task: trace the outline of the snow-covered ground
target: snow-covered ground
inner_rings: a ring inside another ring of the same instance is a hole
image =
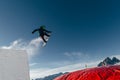
[[[0,80],[30,80],[29,77],[29,69],[28,62],[27,53],[25,51],[19,50],[14,50],[8,49],[10,50],[6,49],[0,49]]]

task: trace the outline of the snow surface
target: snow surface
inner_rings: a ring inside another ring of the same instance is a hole
[[[18,50],[4,49],[0,49],[0,80],[30,80],[29,73],[29,68],[27,55],[26,51]]]

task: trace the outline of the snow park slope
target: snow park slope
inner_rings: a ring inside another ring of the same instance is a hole
[[[29,72],[28,57],[26,51],[22,50],[18,50],[6,49],[0,49],[0,80],[30,80],[29,73]]]
[[[120,65],[114,65],[112,66],[107,66],[97,67],[91,68],[80,70],[66,74],[58,77],[53,80],[120,80]]]

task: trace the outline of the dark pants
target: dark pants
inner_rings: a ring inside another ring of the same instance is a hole
[[[44,39],[44,35],[47,35],[45,36],[49,37],[51,36],[46,33],[41,33],[40,35],[44,42],[46,43],[48,42]]]

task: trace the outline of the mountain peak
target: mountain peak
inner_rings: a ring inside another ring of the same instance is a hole
[[[113,65],[119,62],[120,62],[120,60],[115,57],[112,58],[112,59],[108,57],[106,58],[101,62],[97,65],[99,66],[108,65]]]
[[[113,61],[117,63],[120,62],[120,60],[115,57],[113,57],[112,60]]]

